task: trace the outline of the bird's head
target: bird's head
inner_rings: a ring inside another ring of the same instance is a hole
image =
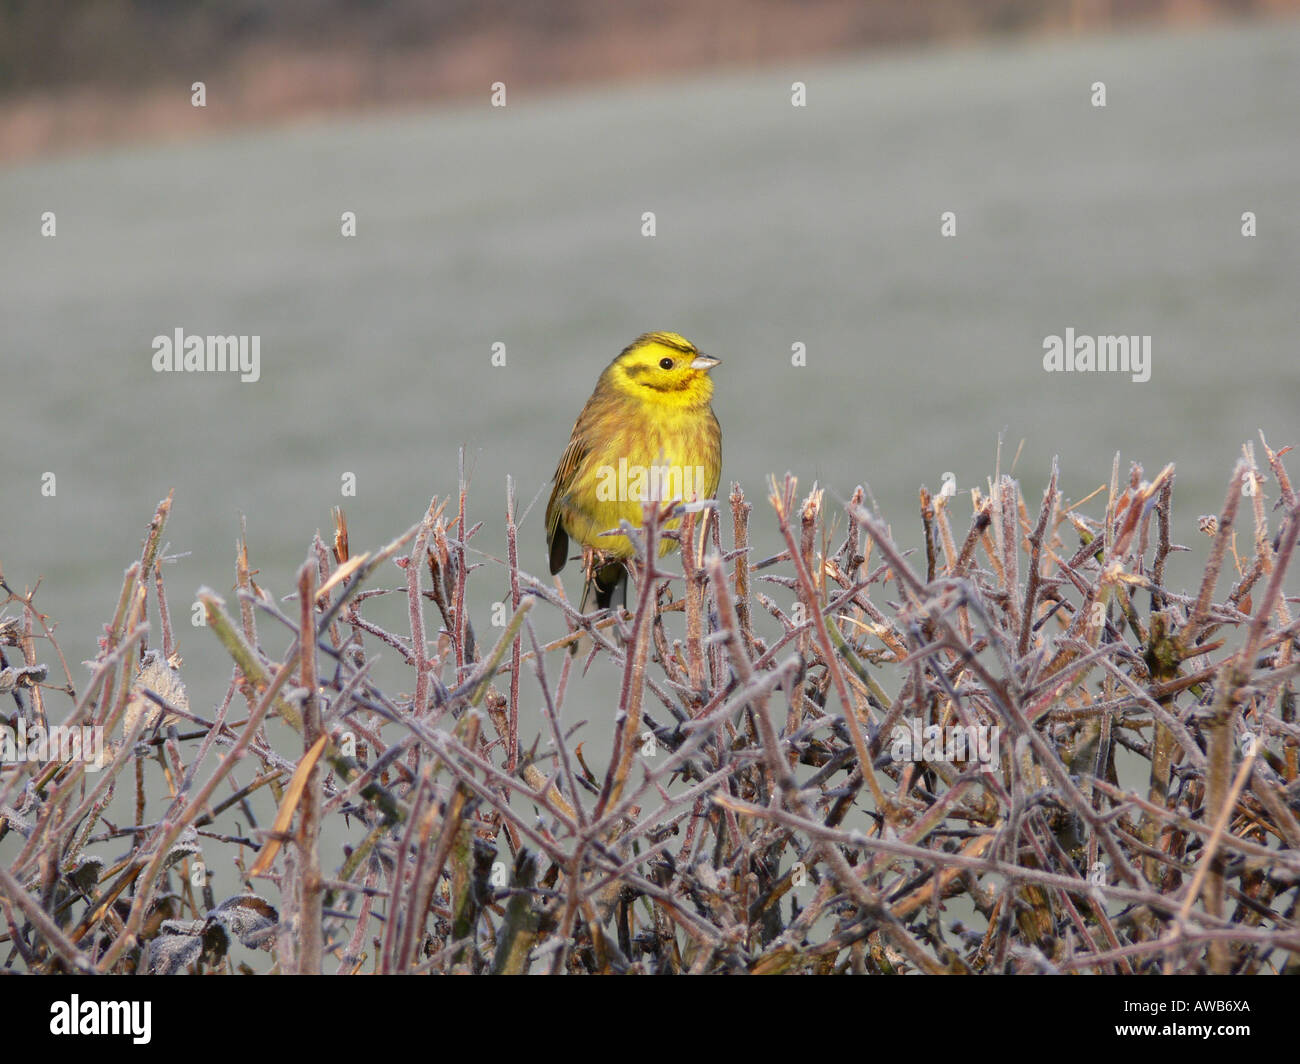
[[[718,359],[703,354],[691,343],[680,335],[670,332],[650,332],[640,336],[621,352],[605,371],[605,381],[620,393],[642,400],[680,407],[702,406],[709,402],[714,388],[708,372],[719,363]]]

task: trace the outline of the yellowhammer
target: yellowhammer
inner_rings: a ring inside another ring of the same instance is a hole
[[[604,535],[626,519],[633,528],[640,528],[644,501],[702,500],[714,497],[720,477],[721,431],[710,404],[713,388],[709,372],[720,360],[704,355],[682,336],[669,332],[649,332],[637,338],[604,370],[574,426],[570,440],[558,465],[545,517],[551,574],[559,573],[567,561],[570,536],[583,546],[589,573],[580,608],[584,611],[593,587],[598,608],[609,607],[617,590],[626,605],[626,561],[634,557],[634,546],[624,534]],[[663,539],[658,552],[662,556],[678,546],[674,540]],[[670,519],[663,527],[676,529],[680,519]]]

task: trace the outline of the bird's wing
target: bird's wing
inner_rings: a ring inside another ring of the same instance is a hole
[[[569,442],[561,458],[554,476],[554,487],[546,510],[546,522],[550,569],[552,574],[559,573],[567,560],[569,539],[562,522],[564,499],[570,489],[578,468],[589,450],[586,440],[586,434],[580,429],[584,418],[580,416],[575,425]]]

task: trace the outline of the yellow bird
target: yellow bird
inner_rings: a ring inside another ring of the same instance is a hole
[[[593,587],[598,608],[609,608],[617,591],[626,606],[626,562],[635,556],[633,545],[625,535],[604,535],[626,519],[633,528],[640,528],[644,501],[695,501],[715,497],[721,468],[721,430],[710,404],[714,386],[708,372],[720,363],[674,332],[644,333],[620,353],[601,374],[594,391],[579,416],[557,468],[545,518],[551,574],[559,573],[568,559],[570,537],[583,547],[588,577],[580,608],[584,613]],[[676,541],[663,539],[659,548],[660,557],[676,548]],[[663,527],[676,529],[680,519],[670,519]]]

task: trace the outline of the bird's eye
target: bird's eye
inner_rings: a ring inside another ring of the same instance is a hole
[[[674,367],[674,362],[672,358],[666,357],[661,359],[659,363],[660,368],[664,370],[670,370]]]

